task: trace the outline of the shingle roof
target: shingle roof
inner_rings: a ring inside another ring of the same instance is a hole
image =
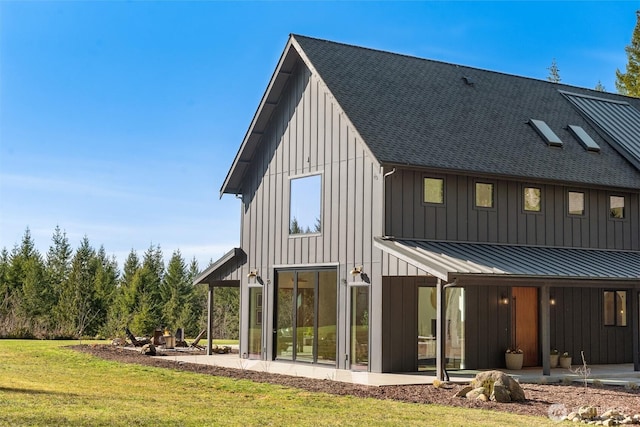
[[[386,164],[408,165],[456,171],[629,188],[640,189],[640,172],[598,134],[598,130],[558,90],[616,100],[623,100],[640,110],[640,100],[554,83],[451,64],[294,35],[304,53],[343,109],[379,162]],[[530,119],[544,120],[564,143],[563,148],[549,147],[528,123]],[[587,152],[567,129],[568,125],[579,125],[602,147],[599,153]]]

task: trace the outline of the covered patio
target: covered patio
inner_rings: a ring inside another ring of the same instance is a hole
[[[207,314],[207,339],[206,354],[210,357],[213,353],[212,345],[213,341],[212,335],[214,316],[213,317],[214,295],[214,289],[220,287],[225,287],[240,288],[240,267],[246,263],[246,253],[239,248],[234,248],[212,264],[193,280],[193,285],[208,285]]]
[[[625,302],[630,308],[629,325],[632,339],[633,371],[640,371],[639,317],[640,265],[640,251],[603,250],[509,245],[478,243],[459,243],[377,237],[373,243],[380,249],[437,278],[437,321],[436,350],[436,378],[443,380],[446,376],[443,338],[445,334],[445,289],[452,287],[469,288],[487,286],[498,286],[510,290],[519,287],[536,288],[538,297],[540,337],[538,350],[541,355],[542,375],[551,376],[550,356],[551,352],[551,318],[550,307],[556,302],[551,297],[551,289],[571,288],[582,289],[592,288],[625,290],[630,293],[629,303]]]

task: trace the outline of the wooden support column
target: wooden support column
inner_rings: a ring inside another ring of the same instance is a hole
[[[445,380],[445,366],[446,362],[445,357],[445,324],[446,322],[444,318],[446,312],[444,306],[445,300],[444,291],[444,287],[441,279],[437,279],[437,283],[436,288],[437,292],[436,305],[436,328],[437,332],[436,341],[436,376],[438,380],[443,381]]]
[[[543,376],[550,376],[550,296],[550,292],[549,285],[545,283],[540,290],[540,296],[541,332],[542,356]]]
[[[212,344],[213,338],[212,334],[213,326],[213,310],[214,296],[213,291],[214,287],[213,284],[208,284],[208,296],[207,311],[208,315],[207,326],[207,355],[213,355],[212,348]]]
[[[637,287],[636,288],[631,289],[631,310],[632,332],[633,335],[632,340],[633,361],[634,367],[634,371],[640,371],[640,300],[640,293]]]

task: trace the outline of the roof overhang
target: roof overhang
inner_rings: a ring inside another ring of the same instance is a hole
[[[192,283],[194,285],[206,284],[218,287],[240,287],[240,280],[233,277],[239,277],[238,270],[241,265],[245,263],[246,259],[246,254],[241,248],[234,248],[212,264],[195,278]]]
[[[476,243],[451,242],[375,237],[374,245],[384,251],[446,282],[487,283],[494,282],[498,278],[508,278],[513,285],[529,284],[533,281],[546,283],[561,281],[564,285],[577,284],[581,286],[600,285],[604,282],[624,286],[640,286],[640,251],[611,250]]]
[[[240,147],[228,172],[220,191],[220,196],[226,193],[231,194],[241,194],[243,179],[261,139],[267,127],[272,114],[279,102],[283,91],[300,57],[294,45],[291,35],[287,44],[280,58],[277,66],[272,76]]]

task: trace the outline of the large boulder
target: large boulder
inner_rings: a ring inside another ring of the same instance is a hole
[[[497,370],[479,373],[470,384],[473,389],[484,387],[490,400],[503,403],[512,402],[521,402],[526,400],[525,394],[519,383],[508,375]]]

